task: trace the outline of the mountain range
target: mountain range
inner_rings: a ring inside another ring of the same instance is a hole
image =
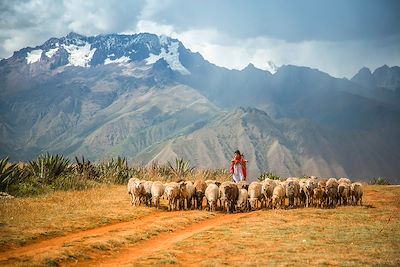
[[[234,150],[241,149],[249,163],[249,174],[252,180],[261,172],[270,171],[282,176],[315,175],[325,177],[348,177],[360,180],[368,180],[373,177],[383,176],[394,182],[400,182],[400,67],[383,66],[371,72],[368,68],[363,68],[351,79],[338,79],[316,69],[290,65],[281,66],[273,73],[259,69],[250,64],[242,70],[232,70],[214,65],[188,49],[178,39],[147,33],[128,35],[114,34],[87,36],[71,33],[64,37],[50,39],[42,45],[20,49],[9,58],[0,60],[0,157],[9,156],[13,160],[29,160],[44,152],[60,153],[70,157],[80,154],[97,161],[116,156],[125,156],[132,162],[146,164],[155,161],[162,163],[173,160],[177,157],[186,159],[199,168],[228,168]]]

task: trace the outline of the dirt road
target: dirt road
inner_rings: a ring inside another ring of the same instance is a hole
[[[188,215],[188,211],[164,212],[160,211],[136,220],[108,225],[89,230],[82,231],[51,239],[41,241],[21,247],[14,248],[4,252],[0,253],[0,265],[7,265],[10,261],[17,259],[30,259],[32,263],[43,262],[43,258],[61,251],[71,244],[82,242],[90,239],[90,244],[108,240],[117,234],[124,236],[138,236],[138,229],[144,228],[152,224],[168,220],[175,220],[180,217]],[[173,231],[163,232],[149,239],[137,242],[133,244],[126,244],[118,249],[118,251],[110,254],[100,250],[91,251],[87,253],[90,259],[77,259],[75,262],[71,261],[60,261],[62,265],[88,266],[88,264],[92,265],[109,266],[119,266],[129,263],[142,256],[150,255],[162,249],[164,249],[195,234],[229,222],[235,219],[250,215],[252,213],[230,215],[218,213],[215,217],[191,223]]]

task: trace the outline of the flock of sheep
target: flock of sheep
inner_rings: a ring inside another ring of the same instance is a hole
[[[302,178],[290,177],[283,181],[267,179],[261,182],[253,182],[249,184],[245,181],[238,183],[228,181],[223,183],[213,180],[196,180],[194,183],[190,181],[171,182],[163,183],[159,181],[149,181],[132,178],[128,181],[128,192],[131,196],[131,201],[132,205],[137,206],[143,203],[149,206],[153,205],[160,209],[160,198],[165,197],[168,201],[168,210],[203,208],[203,197],[207,199],[206,209],[210,211],[214,211],[218,208],[229,213],[237,211],[241,212],[263,208],[307,207],[311,206],[320,207],[336,207],[336,205],[362,205],[363,187],[361,183],[353,183],[347,178],[339,178],[319,179],[315,177]],[[288,199],[288,204],[286,207],[286,199]]]

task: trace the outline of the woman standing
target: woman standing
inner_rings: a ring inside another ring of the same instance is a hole
[[[237,183],[241,181],[245,181],[246,179],[246,166],[247,160],[244,159],[244,155],[241,154],[239,150],[236,150],[234,153],[234,157],[231,161],[231,166],[230,170],[234,182]]]

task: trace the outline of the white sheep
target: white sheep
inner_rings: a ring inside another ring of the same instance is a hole
[[[248,192],[245,188],[241,188],[240,190],[239,188],[239,196],[237,202],[237,210],[244,212],[244,211],[248,211],[248,205],[249,207],[248,200]]]
[[[284,207],[285,199],[285,189],[281,183],[275,187],[273,191],[272,202],[272,207],[275,208],[280,208]]]
[[[180,192],[178,183],[174,182],[170,182],[170,183],[165,184],[165,187],[164,194],[168,200],[168,210],[172,211],[173,210],[177,210],[178,208],[178,203],[180,195]]]
[[[277,182],[273,180],[266,178],[262,183],[262,194],[264,195],[264,199],[266,203],[266,207],[272,208],[272,199],[273,191],[275,187],[277,184]]]
[[[158,210],[160,207],[160,198],[163,196],[164,192],[164,184],[159,181],[155,181],[157,182],[153,182],[151,189],[152,200],[154,205]]]
[[[213,212],[216,210],[216,207],[219,196],[219,189],[217,185],[213,183],[210,183],[207,187],[205,191],[205,196],[208,202],[208,206],[210,211]]]
[[[262,207],[264,196],[263,198],[263,194],[261,192],[262,186],[260,182],[253,182],[249,185],[248,189],[248,193],[250,206],[252,210],[255,210],[257,207],[260,202]]]

